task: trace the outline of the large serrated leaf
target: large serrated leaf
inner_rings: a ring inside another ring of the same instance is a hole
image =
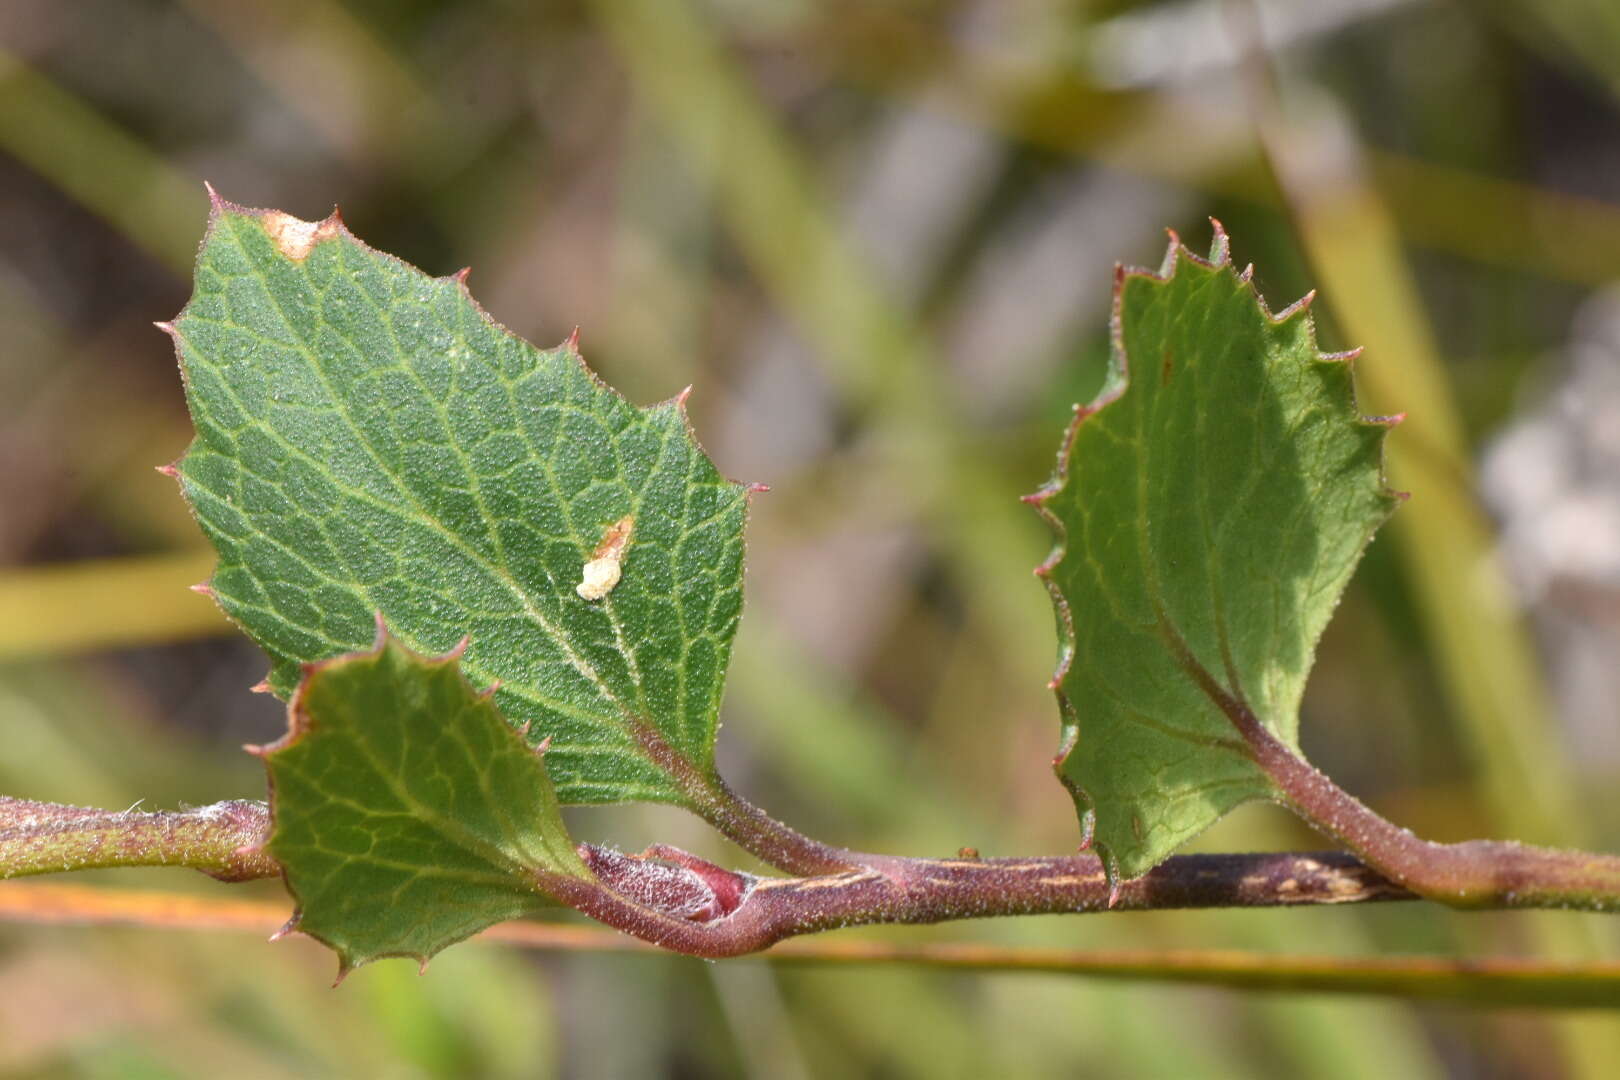
[[[285,697],[298,678],[300,664],[368,647],[377,611],[401,640],[423,653],[442,652],[466,634],[465,671],[480,683],[500,682],[497,701],[509,720],[552,742],[547,764],[562,801],[584,803],[638,799],[690,803],[675,776],[709,778],[723,679],[740,610],[746,487],[723,479],[692,438],[680,399],[636,409],[587,370],[572,343],[542,351],[513,336],[482,313],[458,277],[434,279],[357,241],[336,216],[314,223],[217,201],[198,257],[195,294],[173,326],[197,437],[178,467],[182,488],[221,559],[210,584],[222,607],[271,655],[271,687]],[[593,586],[580,593],[583,569],[617,536],[612,568],[599,563]]]
[[[268,845],[299,907],[291,925],[337,950],[344,971],[381,956],[407,956],[423,962],[443,948],[496,923],[549,906],[543,883],[549,875],[590,877],[568,837],[540,754],[526,744],[489,699],[466,682],[454,652],[438,658],[421,658],[380,632],[375,650],[309,665],[289,707],[289,731],[283,739],[261,751],[270,774],[273,827]]]
[[[1297,753],[1298,707],[1317,641],[1365,545],[1398,501],[1381,479],[1381,443],[1389,422],[1360,417],[1354,404],[1349,357],[1320,355],[1304,303],[1272,317],[1244,273],[1229,264],[1226,236],[1217,227],[1211,258],[1201,261],[1174,239],[1159,273],[1119,270],[1116,284],[1113,359],[1108,381],[1092,404],[1077,409],[1051,482],[1031,498],[1059,535],[1052,557],[1041,568],[1057,608],[1061,660],[1053,682],[1060,703],[1064,741],[1056,764],[1115,880],[1139,876],[1240,802],[1277,795],[1233,725],[1232,708],[1243,707]]]

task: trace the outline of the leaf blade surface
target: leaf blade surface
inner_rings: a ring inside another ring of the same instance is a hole
[[[198,437],[177,467],[182,488],[221,559],[209,585],[223,608],[272,658],[271,687],[284,697],[297,682],[300,664],[368,647],[377,611],[402,641],[425,653],[443,652],[464,635],[472,638],[462,663],[472,679],[499,683],[498,701],[509,720],[552,742],[548,766],[563,802],[689,801],[679,776],[709,777],[720,696],[741,602],[742,540],[748,489],[721,476],[691,436],[680,398],[639,410],[588,372],[572,344],[538,350],[487,318],[457,277],[434,279],[357,241],[334,215],[319,224],[217,201],[198,259],[196,291],[173,328]],[[575,591],[604,533],[628,517],[635,523],[617,585],[597,600]]]
[[[465,681],[454,653],[436,659],[418,656],[381,632],[375,649],[310,665],[289,706],[289,734],[261,752],[270,776],[272,824],[267,850],[279,862],[298,909],[291,925],[334,948],[344,971],[382,956],[407,956],[423,962],[442,949],[491,925],[550,906],[542,884],[548,875],[589,876],[567,834],[541,755],[527,745],[490,700]]]
[[[1037,571],[1048,583],[1058,618],[1060,657],[1054,683],[1064,734],[1056,768],[1115,879],[1140,876],[1239,803],[1277,796],[1273,783],[1254,762],[1231,714],[1239,705],[1298,754],[1298,707],[1317,641],[1366,544],[1399,499],[1383,485],[1380,450],[1389,421],[1364,418],[1355,409],[1348,357],[1320,354],[1304,303],[1272,317],[1248,278],[1230,265],[1226,237],[1218,228],[1210,259],[1199,259],[1173,239],[1160,271],[1117,272],[1111,372],[1097,399],[1076,411],[1051,482],[1030,498],[1059,535],[1052,556]]]

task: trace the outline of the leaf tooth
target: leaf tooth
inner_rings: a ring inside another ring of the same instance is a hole
[[[1316,290],[1312,289],[1280,311],[1270,317],[1274,323],[1282,323],[1308,311],[1317,294]]]
[[[465,634],[446,652],[437,656],[431,656],[426,658],[429,663],[442,665],[449,664],[454,664],[460,661],[470,644],[471,638],[470,634]]]
[[[265,678],[256,683],[248,689],[252,693],[262,694],[273,693],[273,688],[268,679],[269,678]]]
[[[282,939],[296,932],[302,917],[302,910],[296,908],[284,924],[270,935],[268,940],[273,943]]]
[[[1222,266],[1230,261],[1230,242],[1229,237],[1222,223],[1214,217],[1209,217],[1209,221],[1212,227],[1212,237],[1209,262],[1212,266]]]
[[[216,598],[215,592],[209,583],[203,582],[188,586],[188,590],[200,595],[211,598]]]

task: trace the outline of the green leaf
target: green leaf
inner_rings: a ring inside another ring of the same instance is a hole
[[[1160,271],[1117,271],[1112,366],[1099,397],[1075,413],[1050,484],[1029,498],[1056,529],[1057,545],[1041,568],[1058,611],[1059,663],[1054,680],[1064,729],[1057,767],[1115,881],[1141,875],[1237,804],[1278,794],[1254,760],[1233,719],[1244,708],[1297,754],[1298,707],[1317,641],[1368,541],[1399,500],[1382,482],[1381,443],[1391,421],[1360,416],[1355,407],[1348,355],[1321,355],[1304,301],[1273,317],[1243,272],[1230,266],[1226,237],[1217,224],[1210,261],[1200,260],[1173,238]]]
[[[375,650],[309,665],[289,707],[289,731],[282,740],[260,751],[270,772],[272,829],[268,844],[299,907],[291,926],[336,949],[344,971],[384,955],[427,959],[443,948],[492,925],[551,905],[543,890],[547,875],[589,877],[566,832],[541,756],[503,718],[488,694],[478,692],[461,674],[456,651],[434,659],[416,655],[386,635],[380,626]]]
[[[221,559],[209,585],[226,612],[271,656],[270,687],[285,697],[298,678],[300,664],[368,647],[378,610],[399,639],[422,652],[442,652],[467,634],[463,668],[480,685],[500,681],[497,702],[511,721],[552,742],[546,763],[563,802],[595,803],[642,799],[685,804],[713,775],[712,752],[724,675],[741,606],[742,536],[749,488],[724,479],[695,443],[680,398],[638,410],[586,369],[572,341],[540,351],[497,325],[471,299],[460,276],[432,278],[355,240],[335,215],[317,224],[216,201],[197,263],[195,293],[173,326],[197,437],[177,469],[183,490]],[[633,519],[613,568],[601,564],[589,600],[578,591],[586,565],[624,519]]]

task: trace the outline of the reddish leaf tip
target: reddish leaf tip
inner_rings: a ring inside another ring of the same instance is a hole
[[[580,328],[576,324],[565,341],[565,346],[571,353],[579,353],[580,333]]]
[[[769,493],[772,488],[767,484],[755,482],[745,485],[745,493],[749,495]]]
[[[480,697],[486,700],[492,699],[502,685],[502,680],[496,678],[484,690],[480,692]],[[527,727],[528,721],[525,721],[525,728]]]
[[[534,748],[534,753],[538,756],[542,757],[546,754],[550,747],[552,742],[552,737],[547,734]]]
[[[471,271],[471,267],[467,266],[460,269],[451,275],[452,280],[459,285],[465,286]]]
[[[177,329],[172,322],[164,320],[153,321],[153,326],[172,338],[177,337]]]
[[[268,679],[262,679],[257,683],[248,688],[251,693],[262,694],[272,693],[273,691]]]
[[[212,184],[208,181],[204,179],[203,183],[210,202],[211,211],[216,214],[223,212],[225,208],[228,204],[219,194]]]
[[[179,470],[174,464],[166,464],[154,467],[156,472],[172,479],[178,479],[179,475]]]
[[[197,583],[188,587],[190,591],[212,598],[216,595],[210,585],[206,583]]]
[[[267,749],[264,745],[247,743],[242,745],[243,751],[252,756],[262,759],[267,755]]]

